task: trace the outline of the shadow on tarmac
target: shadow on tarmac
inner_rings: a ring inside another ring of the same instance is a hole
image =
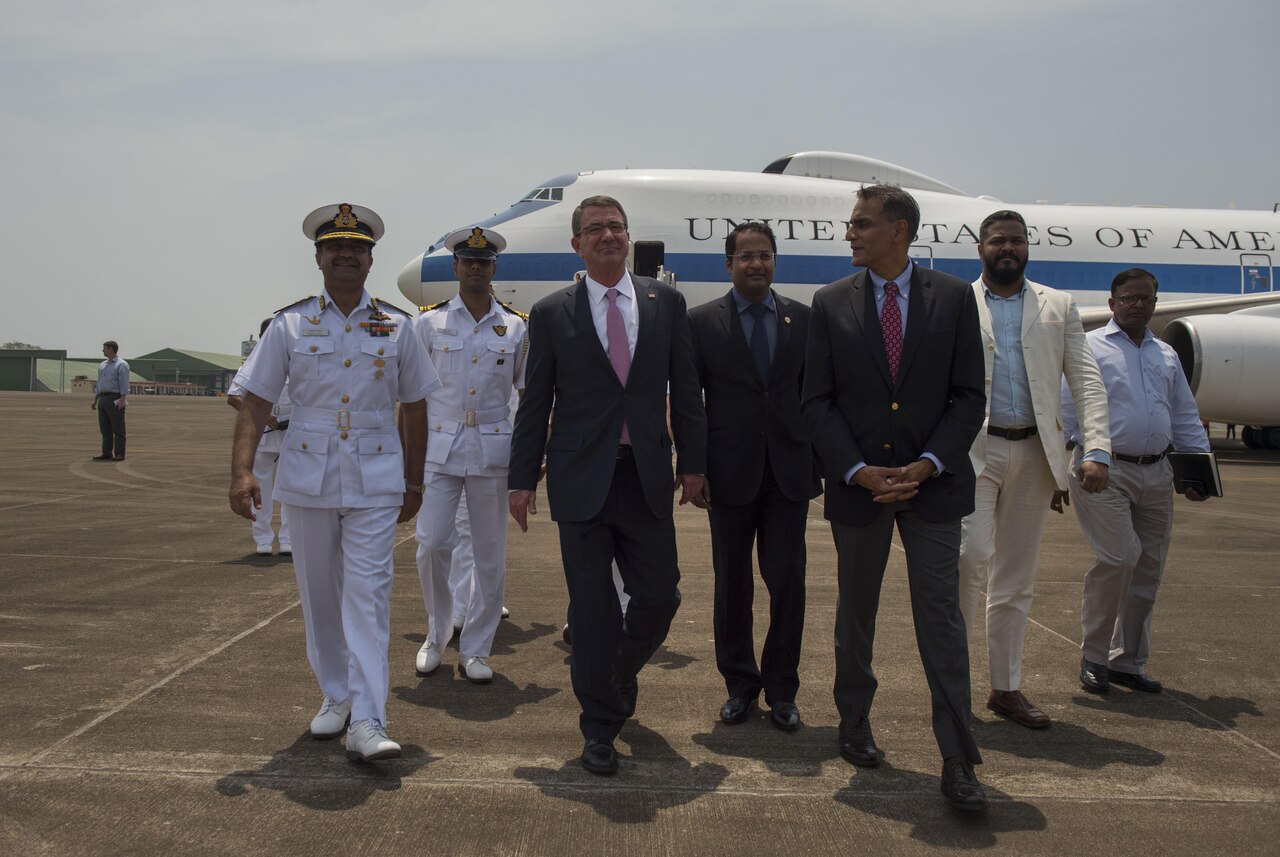
[[[474,722],[490,722],[510,718],[521,706],[537,704],[561,692],[560,688],[544,687],[532,683],[521,688],[509,679],[496,672],[491,682],[483,686],[474,685],[458,675],[456,666],[446,662],[434,674],[422,678],[416,686],[398,686],[390,689],[398,700],[422,708],[438,711],[458,720]]]
[[[653,822],[660,811],[687,804],[716,790],[728,775],[728,769],[714,762],[693,765],[656,732],[633,720],[627,722],[617,742],[628,745],[631,754],[619,753],[619,761],[626,779],[619,781],[587,774],[576,757],[566,762],[558,769],[539,767],[516,768],[515,778],[534,784],[545,796],[583,804],[613,823],[642,824]],[[638,783],[645,785],[661,782],[685,784],[678,789],[630,788]]]
[[[405,778],[411,778],[435,759],[419,745],[403,745],[401,758],[370,763],[346,760],[344,739],[319,741],[313,740],[308,732],[301,735],[288,747],[275,752],[270,760],[259,770],[246,770],[229,773],[218,780],[214,787],[221,796],[232,798],[244,796],[254,789],[274,789],[289,800],[311,809],[327,811],[346,811],[362,806],[374,793],[397,791]]]
[[[999,842],[998,835],[1016,832],[1045,830],[1049,824],[1043,813],[1032,804],[1010,799],[1008,795],[984,782],[989,805],[986,811],[977,813],[957,811],[946,804],[940,792],[940,767],[938,776],[897,769],[883,760],[881,765],[872,771],[861,771],[855,774],[849,785],[835,794],[834,800],[853,809],[905,825],[911,825],[910,837],[931,846],[974,849],[995,847]]]
[[[1240,697],[1211,696],[1200,698],[1188,693],[1167,688],[1160,694],[1151,694],[1119,688],[1113,684],[1111,691],[1106,697],[1076,696],[1073,700],[1076,705],[1094,710],[1114,712],[1147,719],[1186,723],[1204,729],[1222,732],[1222,727],[1236,728],[1240,716],[1261,717],[1265,716],[1255,701]],[[1162,704],[1161,697],[1167,697],[1182,702],[1183,706]],[[1203,712],[1214,720],[1210,720],[1197,712]]]
[[[716,721],[709,732],[692,735],[693,742],[721,756],[754,760],[764,764],[772,773],[792,777],[816,777],[821,775],[824,763],[838,756],[838,728],[833,726],[810,727],[803,723],[793,732],[784,732],[768,723],[768,709],[756,709],[748,721],[733,726]]]
[[[1141,767],[1152,767],[1162,764],[1166,758],[1164,754],[1131,742],[1101,736],[1081,726],[1057,720],[1047,729],[1033,731],[1014,723],[1004,721],[986,722],[974,719],[971,724],[975,740],[982,749],[1005,753],[1024,759],[1041,759],[1057,762],[1081,769],[1096,770],[1116,763]]]

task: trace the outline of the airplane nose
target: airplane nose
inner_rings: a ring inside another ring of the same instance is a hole
[[[396,280],[400,292],[417,306],[423,306],[427,305],[423,300],[423,293],[422,271],[424,254],[420,254],[403,267]]]
[[[397,276],[397,285],[402,294],[418,307],[427,307],[452,298],[458,292],[458,282],[453,273],[452,254],[442,249],[432,253],[420,254],[408,263]]]

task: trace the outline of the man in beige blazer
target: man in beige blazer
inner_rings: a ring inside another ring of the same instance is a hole
[[[989,215],[980,226],[978,251],[983,265],[982,276],[972,284],[978,306],[985,363],[987,408],[985,424],[969,451],[977,478],[975,511],[963,519],[960,564],[961,607],[968,630],[973,631],[986,588],[986,623],[991,689],[987,708],[1029,728],[1048,728],[1051,720],[1024,696],[1020,689],[1022,645],[1031,603],[1043,527],[1049,507],[1060,513],[1067,498],[1069,461],[1061,424],[1061,380],[1064,374],[1078,408],[1084,452],[1080,475],[1082,490],[1092,493],[1103,490],[1108,482],[1110,455],[1107,397],[1096,362],[1087,346],[1079,315],[1070,295],[1027,280],[1028,233],[1024,219],[1016,211],[1002,210]]]

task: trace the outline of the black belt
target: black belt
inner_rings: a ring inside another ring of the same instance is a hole
[[[109,391],[104,392],[100,392],[96,394],[99,396],[120,396],[120,393]]]
[[[631,445],[619,445],[617,448],[616,460],[621,461],[630,460],[633,455]]]
[[[1035,436],[1039,430],[1035,425],[1022,428],[1006,428],[992,425],[988,425],[987,432],[988,434],[1006,439],[1012,441],[1023,440]]]
[[[1112,454],[1115,459],[1132,464],[1145,465],[1156,463],[1165,457],[1167,453],[1163,452],[1158,454],[1133,456],[1114,452]]]

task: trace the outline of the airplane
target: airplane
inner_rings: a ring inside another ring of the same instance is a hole
[[[627,213],[631,243],[629,267],[636,274],[661,278],[681,290],[690,306],[720,297],[730,285],[723,250],[724,237],[736,224],[753,219],[771,225],[779,243],[774,287],[787,296],[809,303],[815,290],[851,273],[850,251],[844,237],[858,186],[884,182],[907,188],[921,205],[922,221],[910,254],[916,262],[972,281],[980,275],[977,229],[987,213],[1012,207],[1026,218],[1032,250],[1028,278],[1073,293],[1086,328],[1101,326],[1111,317],[1106,305],[1112,277],[1122,269],[1139,265],[1157,275],[1161,297],[1150,327],[1177,351],[1204,419],[1242,425],[1242,439],[1249,448],[1280,449],[1280,292],[1274,289],[1272,258],[1280,241],[1280,212],[1033,203],[1010,206],[991,196],[973,196],[913,170],[862,155],[811,150],[779,158],[759,172],[675,169],[633,169],[579,172],[545,180],[504,212],[466,225],[497,228],[509,243],[498,264],[497,297],[523,309],[575,279],[581,262],[570,246],[569,220],[578,202],[599,193],[619,199]],[[453,297],[458,285],[442,236],[403,268],[396,281],[402,293],[421,308]]]

